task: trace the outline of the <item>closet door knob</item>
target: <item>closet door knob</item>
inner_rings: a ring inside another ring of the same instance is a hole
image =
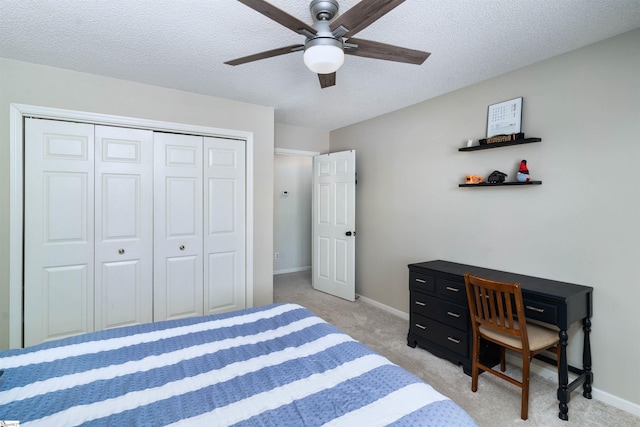
[[[185,246],[184,245],[180,245],[179,248],[181,251],[185,249]]]
[[[125,252],[125,250],[123,249],[119,249],[118,252],[120,255],[124,254]]]

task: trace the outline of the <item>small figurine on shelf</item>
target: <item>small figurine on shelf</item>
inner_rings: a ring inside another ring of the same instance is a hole
[[[465,179],[465,183],[468,184],[479,184],[483,182],[483,180],[482,176],[478,175],[466,175]]]
[[[527,162],[526,160],[522,160],[520,164],[518,173],[517,174],[517,181],[522,182],[529,182],[530,180],[529,171],[527,166]]]
[[[488,180],[489,183],[503,183],[508,175],[505,173],[495,170],[489,175]]]

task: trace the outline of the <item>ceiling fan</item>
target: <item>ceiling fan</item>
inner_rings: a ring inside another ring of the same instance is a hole
[[[335,19],[339,6],[337,0],[312,0],[310,4],[311,15],[316,19],[314,25],[308,25],[278,8],[263,0],[237,0],[282,25],[306,37],[305,43],[287,46],[224,62],[233,66],[299,51],[304,51],[304,61],[308,68],[318,75],[321,89],[336,85],[336,72],[343,63],[345,54],[376,59],[386,60],[420,65],[427,59],[430,53],[352,37],[406,0],[363,0]]]

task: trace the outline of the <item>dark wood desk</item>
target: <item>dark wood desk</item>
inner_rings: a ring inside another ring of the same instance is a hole
[[[468,323],[468,314],[456,312],[455,308],[461,306],[455,304],[466,304],[466,294],[464,290],[464,273],[469,273],[497,281],[518,282],[521,286],[527,318],[558,326],[561,346],[558,397],[559,403],[559,419],[568,420],[568,404],[571,392],[583,384],[583,397],[591,399],[593,376],[590,343],[591,320],[593,307],[592,298],[593,288],[586,286],[545,279],[440,260],[410,264],[410,288],[412,301],[408,339],[408,344],[413,347],[418,345],[462,365],[469,374],[471,352],[468,346],[472,341],[463,335],[471,330],[465,332],[460,319],[464,314]],[[571,325],[581,319],[584,331],[583,364],[582,370],[569,365],[567,360],[568,330]],[[448,306],[443,317],[425,309],[423,299],[434,298],[438,306]],[[570,371],[579,376],[573,381],[568,383],[568,375]],[[447,313],[456,323],[451,326],[446,323]],[[425,326],[420,323],[430,322],[428,330],[436,332],[427,332]],[[463,345],[461,350],[452,348],[453,344]],[[460,334],[453,337],[451,332]],[[548,358],[541,358],[549,363]]]

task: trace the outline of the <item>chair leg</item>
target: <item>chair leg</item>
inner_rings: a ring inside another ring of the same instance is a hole
[[[478,381],[479,371],[478,367],[479,355],[479,337],[474,337],[472,355],[472,392],[476,392],[478,388]]]
[[[523,364],[522,368],[523,372],[522,381],[522,391],[521,414],[521,419],[525,421],[528,417],[528,405],[529,395],[530,373],[530,369],[531,357],[523,357]]]
[[[501,372],[505,372],[506,368],[505,357],[505,347],[500,346],[500,366]]]

